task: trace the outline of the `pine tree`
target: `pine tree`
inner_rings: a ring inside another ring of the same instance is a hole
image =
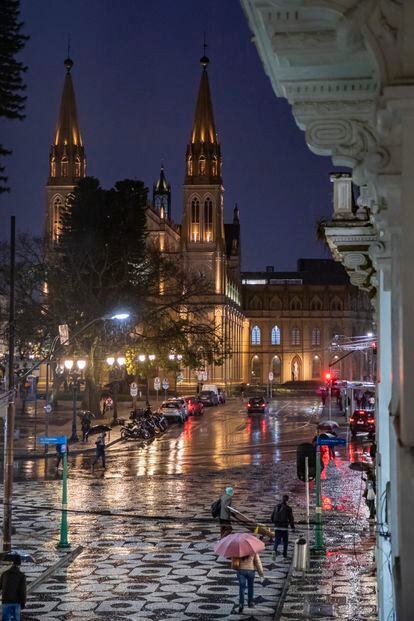
[[[12,120],[24,118],[24,112],[26,97],[22,94],[26,88],[23,79],[23,73],[28,69],[24,64],[16,60],[16,56],[23,49],[28,38],[20,32],[23,24],[19,21],[20,9],[20,0],[0,0],[0,116]],[[6,184],[8,179],[4,174],[5,167],[0,165],[0,192],[10,191]],[[0,145],[0,157],[10,155],[11,151]]]

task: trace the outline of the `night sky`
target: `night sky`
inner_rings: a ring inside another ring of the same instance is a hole
[[[8,215],[16,213],[18,229],[41,233],[44,219],[44,186],[47,178],[49,149],[57,117],[65,71],[63,61],[67,54],[67,39],[70,32],[74,81],[80,124],[86,151],[88,174],[98,177],[105,188],[126,177],[143,179],[151,191],[162,161],[172,189],[173,219],[181,222],[185,151],[191,128],[200,74],[199,58],[202,54],[203,32],[207,32],[210,80],[216,123],[222,146],[226,220],[231,221],[234,202],[238,203],[241,216],[243,269],[258,270],[272,264],[277,269],[294,269],[298,257],[328,257],[322,244],[316,240],[316,220],[331,213],[332,192],[328,173],[334,169],[330,159],[313,155],[306,146],[303,133],[296,126],[286,101],[275,96],[264,72],[238,0],[44,0],[22,0],[22,19],[30,39],[21,57],[27,65],[27,118],[22,122],[0,121],[2,143],[14,152],[6,161],[12,193],[0,195],[0,206],[2,237],[8,233]]]

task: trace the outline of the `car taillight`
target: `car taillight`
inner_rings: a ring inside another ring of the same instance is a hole
[[[261,407],[264,408],[265,408],[265,404],[262,404]]]
[[[375,423],[375,419],[373,418],[368,418],[368,423]]]
[[[355,419],[352,415],[349,420],[351,422],[355,422]]]
[[[359,414],[365,414],[365,410],[359,410]]]
[[[248,403],[248,407],[251,407],[251,403],[249,401]]]

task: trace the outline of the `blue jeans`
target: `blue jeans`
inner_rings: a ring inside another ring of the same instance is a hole
[[[237,575],[239,583],[239,605],[244,607],[244,595],[246,587],[246,582],[248,589],[248,605],[253,604],[254,588],[254,584],[255,570],[250,570],[241,569],[237,571]]]
[[[287,556],[288,544],[288,530],[280,530],[276,529],[275,532],[274,550],[277,554],[277,549],[280,543],[283,542],[283,556],[285,557]]]
[[[20,612],[21,612],[21,608],[20,604],[12,604],[2,604],[2,621],[20,621],[21,617]]]

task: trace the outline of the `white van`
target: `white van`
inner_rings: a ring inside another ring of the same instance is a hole
[[[212,384],[203,384],[202,389],[204,391],[210,391],[214,392],[217,396],[219,403],[225,403],[225,395],[223,389],[222,389],[216,385]]]

